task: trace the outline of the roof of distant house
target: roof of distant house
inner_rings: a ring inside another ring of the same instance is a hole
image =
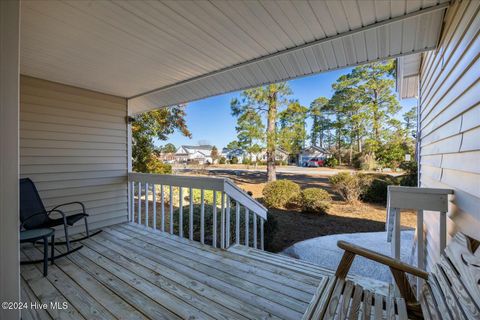
[[[210,150],[214,147],[211,145],[183,145],[180,147],[187,149],[199,149]]]
[[[326,154],[330,153],[330,152],[326,150],[326,149],[315,145],[311,145],[311,146],[305,148],[301,150],[302,153],[305,152],[311,151],[312,149],[317,152],[319,152],[326,153]]]

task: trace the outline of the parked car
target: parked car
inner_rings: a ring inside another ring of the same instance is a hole
[[[325,162],[324,159],[318,158],[313,158],[309,160],[308,161],[306,165],[308,167],[323,167]]]

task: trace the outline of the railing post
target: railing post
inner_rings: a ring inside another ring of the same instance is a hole
[[[131,212],[130,222],[134,222],[135,208],[135,198],[134,200],[135,194],[135,181],[131,181],[130,186],[131,184],[131,195],[130,200]]]
[[[204,235],[205,225],[204,227],[205,221],[205,214],[204,195],[204,189],[201,189],[201,203],[200,222],[200,241],[203,245],[204,243]]]
[[[173,234],[174,232],[173,226],[174,228],[173,221],[173,188],[171,184],[169,187],[170,192],[169,203],[170,211],[169,220],[169,224],[170,234]]]
[[[253,244],[255,249],[259,248],[258,247],[257,232],[257,216],[255,213],[252,215],[253,221]]]
[[[225,238],[226,236],[225,242],[225,246],[227,249],[230,245],[230,204],[230,198],[227,194],[226,199],[227,203],[226,204],[226,231]]]
[[[223,192],[221,192],[221,239],[220,244],[221,242],[221,248],[224,249],[225,247],[225,193]]]
[[[424,231],[423,226],[424,214],[424,210],[418,210],[417,213],[417,231],[416,229],[417,235],[417,267],[425,271],[425,266]],[[419,297],[421,293],[423,287],[424,281],[419,277],[417,277],[417,297]]]
[[[165,207],[164,190],[164,186],[163,183],[160,187],[161,205],[161,231],[164,232],[165,230]]]
[[[156,184],[152,184],[152,190],[153,214],[153,227],[156,231],[157,228],[156,219],[156,203],[157,205],[156,198]]]
[[[179,187],[179,236],[182,237],[183,237],[183,188],[181,187]]]
[[[190,186],[189,191],[189,239],[192,240],[193,240],[193,211],[194,201],[193,194],[193,190]]]
[[[261,250],[264,250],[264,219],[262,218],[260,218],[261,226],[260,232],[260,236],[261,246],[260,245]]]
[[[138,224],[141,224],[141,192],[142,194],[141,190],[142,186],[141,182],[138,182],[138,218]]]
[[[236,244],[240,244],[240,205],[238,201],[236,201],[236,212],[235,216],[236,220],[235,227],[235,242]]]
[[[149,194],[149,185],[147,181],[145,184],[145,226],[148,227],[149,209],[149,198],[148,200]]]
[[[245,244],[248,248],[249,244],[249,209],[247,208],[245,208]]]
[[[394,224],[392,242],[392,255],[395,259],[399,259],[400,257],[400,250],[401,220],[401,216],[400,212],[402,212],[397,208],[390,208],[391,212],[393,212],[394,216]]]
[[[212,230],[212,243],[213,247],[217,248],[217,204],[216,206],[217,198],[217,191],[215,190],[213,190],[213,205],[212,209],[213,219],[212,225],[213,223]]]

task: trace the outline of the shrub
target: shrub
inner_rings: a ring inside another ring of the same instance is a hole
[[[362,154],[358,153],[355,157],[353,161],[353,164],[355,168],[362,170],[367,170],[369,171],[374,170],[378,168],[378,164],[373,155],[369,154]]]
[[[381,203],[385,204],[387,199],[388,187],[390,185],[398,185],[397,179],[393,177],[388,175],[376,174],[365,174],[361,176],[363,178],[365,187],[361,195],[361,199],[366,202]]]
[[[326,214],[326,210],[328,209],[330,204],[331,198],[330,194],[326,191],[320,188],[307,188],[302,190],[299,198],[299,203],[303,212]]]
[[[407,174],[397,177],[399,184],[403,186],[417,186],[417,178],[418,166],[416,161],[407,161],[400,164],[400,168],[404,170]]]
[[[226,158],[225,157],[221,157],[219,160],[219,164],[226,164]]]
[[[334,167],[338,166],[338,160],[336,158],[332,157],[329,157],[331,158],[326,159],[324,163],[325,166],[328,167],[334,168]]]
[[[284,208],[294,200],[297,198],[300,192],[300,188],[299,185],[289,180],[279,180],[267,183],[262,192],[264,197],[264,201],[267,207],[280,208]]]
[[[238,164],[239,161],[237,157],[234,156],[230,161],[231,164]]]
[[[152,157],[147,161],[146,165],[147,173],[164,174],[172,174],[172,166],[163,162],[157,158],[156,157]]]
[[[242,164],[249,165],[253,164],[252,163],[252,162],[249,158],[245,158],[242,160]]]
[[[333,184],[333,189],[341,195],[346,201],[351,202],[357,202],[368,183],[367,179],[363,178],[361,174],[352,174],[348,172],[342,172],[329,178],[329,181]]]

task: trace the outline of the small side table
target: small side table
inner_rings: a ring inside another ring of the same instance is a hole
[[[55,229],[51,228],[41,228],[39,229],[35,229],[25,230],[20,232],[20,243],[29,242],[35,243],[38,240],[43,240],[44,247],[43,272],[44,276],[47,276],[48,260],[48,238],[51,237],[51,263],[54,264],[54,247]]]

